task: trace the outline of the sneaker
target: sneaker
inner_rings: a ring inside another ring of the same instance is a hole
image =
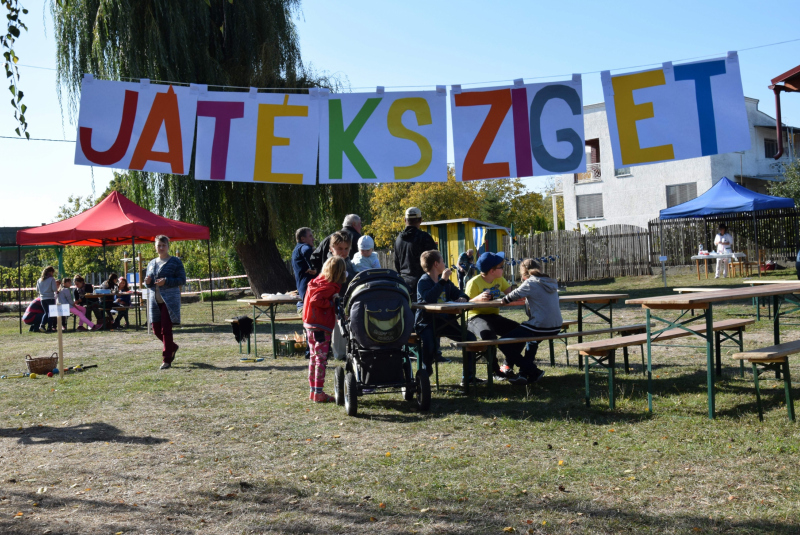
[[[171,367],[171,363],[165,362],[163,362],[160,367],[159,369],[163,370],[170,369]]]
[[[545,370],[537,368],[528,378],[527,382],[530,383],[535,383],[539,381],[543,378],[545,374]]]
[[[98,331],[102,329],[103,325],[98,323],[99,324],[95,324],[94,327],[91,328],[91,331]]]
[[[318,403],[328,403],[336,401],[334,397],[326,393],[322,392],[323,393],[311,393],[310,398],[313,402]]]
[[[375,392],[375,389],[373,388],[362,388],[362,393],[365,394],[371,394]]]
[[[509,377],[508,380],[509,383],[515,385],[524,385],[528,383],[528,382],[527,378],[521,375],[516,375],[513,377]]]

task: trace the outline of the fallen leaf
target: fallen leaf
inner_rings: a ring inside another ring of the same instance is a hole
[[[515,532],[515,529],[512,527],[505,527],[502,532],[511,533]]]
[[[374,522],[378,520],[374,517],[371,517],[368,519],[372,522]]]
[[[390,457],[391,455],[390,451],[389,453],[388,451],[385,455],[386,457]]]
[[[381,502],[380,504],[379,502],[379,508],[383,509],[387,508],[386,507],[385,503]]]
[[[564,461],[563,460],[559,460],[558,463],[559,466],[563,466],[564,465]]]

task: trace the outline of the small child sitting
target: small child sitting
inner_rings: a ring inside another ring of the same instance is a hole
[[[417,286],[417,302],[423,304],[433,304],[451,301],[462,302],[469,301],[468,297],[453,284],[450,279],[452,272],[444,263],[442,254],[436,250],[423,252],[420,258],[421,267],[425,272],[420,279]],[[461,330],[457,325],[455,315],[438,315],[436,323],[436,329],[434,330],[433,314],[417,309],[415,321],[416,329],[422,343],[422,363],[430,376],[433,372],[433,362],[439,347],[439,336],[445,336],[453,340],[460,341],[462,337]],[[476,341],[475,335],[467,330],[467,341]],[[470,358],[470,362],[474,363],[474,358]]]
[[[113,307],[118,308],[130,308],[131,304],[131,297],[129,284],[125,278],[120,278],[117,287],[117,294],[113,303]],[[128,310],[121,310],[117,312],[114,324],[114,328],[121,328],[121,322],[123,318],[125,321],[125,328],[129,328]]]
[[[72,280],[67,277],[58,282],[59,288],[56,295],[57,304],[69,304],[71,313],[77,317],[79,321],[78,331],[86,331],[84,324],[88,325],[91,330],[98,330],[100,326],[95,324],[86,317],[86,308],[75,304],[71,286]],[[62,318],[62,325],[66,328],[67,317]]]
[[[358,246],[359,252],[354,255],[353,261],[356,271],[360,272],[369,269],[378,269],[381,267],[377,256],[374,252],[374,241],[372,237],[364,235],[358,241]]]

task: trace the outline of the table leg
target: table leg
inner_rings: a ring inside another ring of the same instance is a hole
[[[614,384],[615,370],[615,350],[610,350],[609,357],[607,362],[608,368],[608,377],[609,399],[609,409],[615,409],[615,403],[614,392],[615,388]],[[588,356],[587,358],[587,368],[588,366]]]
[[[791,381],[789,367],[789,362],[787,357],[783,363],[784,377],[784,382],[786,401],[787,408],[788,414],[790,421],[795,421],[795,414],[793,401],[791,395]]]
[[[582,313],[583,306],[581,302],[577,302],[578,314],[578,332],[583,332],[583,328]],[[583,356],[579,351],[578,358],[578,367],[580,371],[583,367]],[[578,344],[582,343],[583,339],[582,336],[578,336]]]
[[[474,357],[474,353],[470,356],[468,351],[462,349],[462,381],[464,385],[464,394],[469,397],[470,393],[470,384],[473,378],[468,375],[468,369],[473,368],[469,364],[469,360]],[[467,325],[466,312],[462,309],[459,314],[461,322],[461,333],[462,341],[467,341]],[[477,386],[476,388],[476,394],[477,392]]]
[[[697,279],[699,280],[701,279],[700,274],[699,260],[695,260],[696,264],[697,275]]]
[[[760,421],[763,421],[763,412],[760,393],[759,376],[759,371],[755,362],[753,362],[752,365],[753,370],[754,382],[756,393],[757,406],[759,418]]]
[[[739,327],[738,332],[738,339],[739,351],[743,353],[743,329]],[[744,361],[743,358],[740,362],[740,378],[744,378],[745,373],[744,369]]]
[[[646,315],[646,334],[647,356],[647,386],[648,412],[652,414],[653,410],[652,368],[651,347],[652,340],[651,333],[651,314],[650,309],[645,309]]]
[[[279,351],[279,342],[277,339],[275,329],[275,304],[270,304],[269,310],[270,328],[271,335],[272,339],[273,351],[273,358],[276,359]],[[336,326],[333,327],[336,328]]]
[[[773,332],[774,344],[776,345],[780,344],[780,327],[779,323],[780,313],[780,309],[782,297],[778,295],[774,295],[772,300],[773,308]],[[776,379],[781,379],[781,371],[780,367],[776,367]]]
[[[714,361],[714,357],[713,353],[714,349],[713,322],[713,305],[709,302],[706,314],[706,333],[707,373],[708,403],[708,411],[710,420],[715,418],[715,384]]]
[[[705,278],[708,279],[708,259],[704,259],[705,271]]]
[[[257,318],[256,307],[257,306],[253,305],[253,335],[254,353],[254,357],[258,359],[257,336]]]
[[[722,374],[721,369],[722,365],[721,364],[721,333],[718,331],[714,333],[715,339],[715,343],[716,369],[716,373],[717,377],[721,377]]]

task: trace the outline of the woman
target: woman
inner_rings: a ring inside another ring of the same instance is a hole
[[[186,283],[186,276],[184,267],[180,259],[169,255],[169,237],[162,235],[155,237],[155,246],[159,257],[150,261],[147,268],[144,287],[149,291],[147,299],[150,319],[155,335],[163,344],[163,361],[160,369],[170,369],[179,346],[173,342],[172,324],[180,324],[180,287]]]
[[[118,311],[116,317],[114,324],[114,328],[122,328],[121,321],[124,317],[126,329],[129,325],[128,314],[128,309],[131,305],[131,291],[128,282],[124,277],[118,280],[117,289],[117,293],[116,298],[113,303],[113,306],[119,308],[123,308],[127,309]]]
[[[49,307],[56,304],[57,283],[54,277],[55,269],[53,266],[48,266],[43,269],[40,279],[37,282],[37,291],[41,300],[41,304],[44,310],[39,328],[39,332],[46,332],[53,333],[56,329],[56,319],[49,318]]]
[[[117,286],[119,278],[117,274],[112,272],[107,280],[101,283],[100,289],[109,290],[110,294],[106,297],[101,297],[101,308],[103,311],[103,323],[106,329],[111,330],[113,327],[111,311],[112,311],[114,304],[114,296],[118,293]]]

